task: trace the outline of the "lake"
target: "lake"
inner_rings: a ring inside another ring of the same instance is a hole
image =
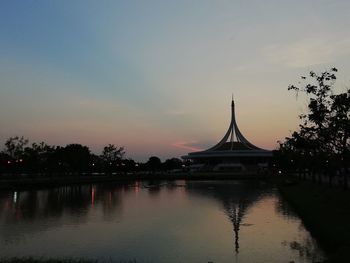
[[[298,217],[274,187],[264,182],[250,181],[181,181],[138,181],[130,183],[115,183],[61,187],[42,190],[18,191],[0,191],[0,256],[5,257],[22,256],[67,257],[122,261],[136,260],[138,262],[263,262],[316,262],[325,258],[324,254]]]

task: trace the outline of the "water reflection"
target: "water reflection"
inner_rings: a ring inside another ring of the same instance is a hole
[[[50,228],[62,226],[63,222],[60,219],[67,216],[72,219],[73,223],[78,224],[86,222],[88,214],[93,207],[101,204],[103,215],[105,220],[113,220],[121,214],[122,207],[121,196],[125,193],[138,188],[133,185],[107,185],[87,186],[70,186],[40,191],[6,192],[2,192],[0,198],[0,217],[1,223],[7,226],[0,228],[0,234],[8,241],[19,236],[38,231],[44,231]],[[17,226],[18,223],[25,224],[29,224],[32,226],[21,228],[19,233]]]
[[[298,217],[294,210],[291,207],[284,199],[280,198],[279,197],[277,204],[276,203],[276,208],[277,212],[284,216],[286,218],[293,220],[293,219],[297,219]]]
[[[239,254],[239,232],[241,224],[247,209],[257,200],[260,198],[263,193],[266,193],[266,185],[258,182],[256,182],[249,184],[242,184],[235,182],[228,182],[224,183],[220,182],[204,181],[206,182],[189,182],[188,186],[190,190],[199,193],[203,195],[209,195],[214,197],[222,202],[225,213],[231,222],[233,226],[234,242],[234,251]]]
[[[322,253],[313,239],[304,228],[297,216],[269,185],[262,183],[227,181],[159,181],[155,180],[120,184],[106,184],[62,187],[38,191],[0,192],[0,255],[18,256],[18,250],[25,255],[36,255],[42,251],[39,242],[46,242],[51,255],[101,258],[110,257],[119,260],[139,259],[141,261],[166,262],[207,262],[213,259],[218,262],[229,262],[235,258],[241,262],[311,262],[322,258]]]

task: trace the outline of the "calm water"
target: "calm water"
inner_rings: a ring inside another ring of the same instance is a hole
[[[299,219],[273,188],[263,183],[228,181],[184,181],[164,182],[137,182],[130,184],[110,184],[63,187],[49,190],[14,192],[0,192],[0,256],[37,256],[78,257],[122,261],[135,259],[139,262],[267,262],[314,262],[323,258],[323,254],[314,240],[306,230]]]

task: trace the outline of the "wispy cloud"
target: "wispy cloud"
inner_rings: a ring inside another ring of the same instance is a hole
[[[176,142],[172,143],[172,146],[179,148],[188,150],[193,151],[200,151],[203,150],[193,145],[194,143],[195,145],[196,141],[192,141],[188,142],[184,141],[179,141],[181,142]]]
[[[267,46],[262,49],[263,56],[265,56],[269,62],[280,64],[284,66],[295,68],[306,67],[308,66],[334,62],[338,57],[350,54],[350,38],[341,38],[343,39],[335,38],[334,39],[328,38],[306,38],[287,44],[276,44]]]

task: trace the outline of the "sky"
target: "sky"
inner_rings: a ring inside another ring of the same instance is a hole
[[[34,142],[44,141],[51,145],[65,145],[71,143],[79,143],[89,146],[92,152],[99,154],[104,145],[113,144],[126,147],[126,156],[142,162],[154,154],[164,159],[183,155],[195,150],[209,148],[221,139],[227,130],[230,120],[230,100],[233,92],[236,106],[236,118],[241,131],[247,139],[259,147],[267,149],[276,149],[278,140],[282,140],[298,127],[298,114],[306,111],[306,98],[297,98],[287,90],[288,85],[298,83],[301,75],[305,75],[311,70],[322,72],[334,66],[339,69],[336,91],[343,91],[350,85],[350,1],[325,0],[303,1],[253,1],[206,0],[148,1],[30,0],[24,1],[2,0],[0,4],[0,146],[9,136],[22,135]]]

